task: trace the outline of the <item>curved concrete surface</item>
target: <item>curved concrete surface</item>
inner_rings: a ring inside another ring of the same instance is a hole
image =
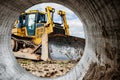
[[[120,0],[0,0],[0,80],[120,80],[120,45],[119,47],[120,41]],[[17,63],[14,57],[13,56],[10,44],[10,37],[11,27],[13,24],[18,15],[26,9],[34,5],[43,2],[53,2],[61,4],[69,8],[75,12],[81,19],[85,25],[84,30],[85,28],[86,38],[86,45],[83,57],[82,58],[78,64],[74,69],[64,76],[57,78],[52,79],[40,78],[37,77],[32,75],[21,68]]]

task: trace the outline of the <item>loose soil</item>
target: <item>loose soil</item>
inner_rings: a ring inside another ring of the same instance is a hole
[[[23,59],[17,59],[18,63],[25,69],[29,72],[33,74],[34,75],[38,76],[39,77],[47,77],[51,78],[58,77],[64,75],[70,71],[77,63],[79,61],[54,61],[56,60],[52,61],[47,61],[49,62],[41,61],[34,61]]]

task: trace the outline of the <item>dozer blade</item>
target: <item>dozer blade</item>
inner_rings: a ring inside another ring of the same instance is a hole
[[[50,59],[57,60],[76,60],[80,59],[83,53],[85,45],[85,39],[75,37],[71,36],[69,36],[61,34],[51,34],[49,35],[45,32],[42,37],[42,46],[40,45],[34,48],[35,49],[30,48],[20,49],[19,51],[15,52],[13,52],[15,56],[15,57],[28,59],[33,60],[42,60],[46,61]],[[36,54],[36,51],[40,49],[41,47],[42,49],[41,56],[40,54]]]
[[[27,49],[23,49],[16,52],[13,52],[15,56],[15,57],[27,59],[36,60],[40,60],[41,59],[40,55],[31,53],[32,51],[33,53],[33,49],[29,48],[25,48]]]
[[[72,36],[69,36],[61,34],[55,34],[53,35],[49,35],[49,50],[51,58],[57,60],[79,60],[81,57],[83,53],[85,45],[85,39]]]

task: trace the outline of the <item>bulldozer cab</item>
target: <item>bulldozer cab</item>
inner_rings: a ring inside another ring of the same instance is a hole
[[[29,12],[26,12],[28,13],[22,14],[19,18],[19,27],[25,27],[27,32],[27,34],[26,32],[27,36],[35,36],[35,34],[36,28],[44,26],[45,23],[47,22],[46,15],[45,13],[41,13],[38,11],[31,12],[33,11]]]

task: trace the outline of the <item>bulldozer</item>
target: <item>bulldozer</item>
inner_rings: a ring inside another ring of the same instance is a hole
[[[46,61],[49,60],[50,56],[49,58],[48,39],[51,35],[59,34],[68,35],[69,35],[69,27],[67,23],[66,16],[66,12],[61,10],[58,11],[58,15],[60,15],[62,21],[61,25],[60,23],[56,23],[53,21],[55,10],[55,9],[49,6],[48,5],[45,9],[45,12],[42,12],[38,10],[30,10],[25,12],[21,14],[17,20],[16,20],[14,25],[12,31],[11,39],[13,52],[16,57],[28,59],[37,60],[42,60]]]

